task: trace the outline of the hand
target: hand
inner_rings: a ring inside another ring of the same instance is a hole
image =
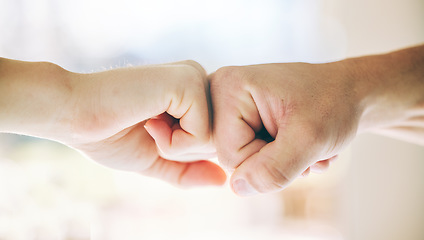
[[[272,64],[237,67],[223,67],[211,76],[211,93],[213,106],[214,124],[214,133],[219,161],[226,167],[234,171],[231,178],[231,184],[234,191],[240,195],[247,195],[281,190],[301,174],[307,174],[310,170],[321,171],[326,169],[333,158],[350,142],[357,132],[358,123],[362,110],[359,100],[355,94],[355,84],[345,70],[343,62],[313,65],[304,63]]]
[[[74,115],[72,122],[72,136],[61,141],[80,150],[99,163],[117,169],[138,172],[142,174],[159,178],[180,186],[205,185],[220,185],[224,183],[226,176],[221,168],[209,161],[198,161],[215,156],[215,149],[211,141],[210,122],[208,95],[209,91],[204,69],[197,62],[186,61],[171,64],[124,68],[92,74],[79,74],[73,77],[71,98],[68,103]]]

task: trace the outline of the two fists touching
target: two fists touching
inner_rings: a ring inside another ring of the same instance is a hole
[[[357,132],[372,131],[392,136],[424,145],[424,45],[385,54],[350,59],[324,64],[293,63],[257,65],[237,67],[225,67],[208,76],[198,63],[191,61],[118,69],[96,73],[80,74],[67,71],[55,64],[43,62],[25,62],[0,58],[0,131],[40,137],[58,141],[78,149],[100,163],[113,168],[137,172],[162,179],[179,186],[205,185],[219,185],[225,183],[226,175],[221,167],[207,160],[217,155],[221,165],[232,173],[230,184],[235,192],[241,195],[247,195],[281,190],[299,175],[306,175],[311,171],[323,171],[344,147],[350,142]]]
[[[208,76],[198,63],[190,61],[168,64],[118,69],[92,74],[79,75],[74,82],[74,94],[69,102],[75,106],[84,105],[78,110],[73,127],[73,137],[71,142],[64,140],[67,144],[79,149],[93,159],[104,165],[119,169],[133,171],[158,178],[180,186],[205,185],[219,185],[225,183],[226,175],[220,167],[206,160],[216,156],[216,152],[221,165],[233,172],[230,183],[237,194],[246,195],[280,190],[299,175],[306,174],[311,170],[321,171],[327,168],[330,161],[356,132],[357,116],[352,116],[352,112],[358,112],[353,105],[347,110],[341,100],[351,102],[355,101],[343,91],[347,86],[332,82],[329,72],[337,69],[324,69],[308,64],[274,64],[239,67],[225,67]]]

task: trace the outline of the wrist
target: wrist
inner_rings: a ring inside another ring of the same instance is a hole
[[[415,115],[415,111],[420,110],[424,104],[424,91],[423,48],[417,47],[403,50],[386,54],[349,59],[345,60],[355,84],[355,92],[357,96],[358,103],[363,106],[363,110],[359,124],[359,132],[371,131],[376,132],[380,132],[389,129],[404,126],[408,119]]]
[[[0,104],[1,108],[0,113],[1,118],[0,123],[0,131],[5,132],[21,134],[57,140],[60,140],[68,128],[67,124],[70,116],[68,104],[67,103],[72,91],[71,73],[54,64],[45,62],[27,62],[4,59],[0,61],[0,81],[1,89]]]

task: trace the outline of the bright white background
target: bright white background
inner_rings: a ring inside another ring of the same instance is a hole
[[[104,168],[86,159],[77,152],[56,143],[8,135],[0,135],[0,239],[258,239],[362,239],[423,239],[424,203],[424,149],[415,145],[371,135],[360,136],[327,173],[298,180],[284,192],[249,198],[240,198],[231,193],[229,187],[181,190],[156,180]],[[290,61],[324,62],[337,60],[352,56],[384,52],[424,42],[424,2],[420,0],[365,1],[332,0],[262,1],[221,0],[207,1],[181,0],[75,0],[71,1],[39,0],[0,0],[0,56],[22,60],[54,62],[71,71],[90,72],[122,66],[148,64],[190,59],[198,61],[211,73],[221,66]]]

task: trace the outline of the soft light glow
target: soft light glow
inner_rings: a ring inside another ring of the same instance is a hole
[[[162,182],[130,173],[119,172],[104,168],[84,158],[72,149],[50,142],[4,135],[0,166],[0,239],[9,239],[224,239],[291,239],[298,240],[341,239],[339,232],[333,225],[333,220],[324,217],[333,214],[328,206],[335,199],[327,199],[320,205],[311,205],[311,196],[316,196],[316,191],[325,194],[337,191],[337,185],[320,185],[318,181],[337,182],[338,170],[326,175],[327,179],[314,177],[310,180],[301,180],[285,192],[249,198],[241,198],[234,195],[229,187],[186,190],[177,189]],[[286,1],[273,0],[265,1],[220,0],[208,1],[183,0],[179,1],[165,0],[78,0],[70,1],[38,0],[0,1],[0,56],[25,60],[42,60],[54,62],[72,71],[87,72],[130,64],[134,65],[191,59],[198,60],[210,73],[221,66],[275,62],[300,61],[326,61],[344,57],[346,40],[342,25],[321,12],[322,1],[312,0]]]

